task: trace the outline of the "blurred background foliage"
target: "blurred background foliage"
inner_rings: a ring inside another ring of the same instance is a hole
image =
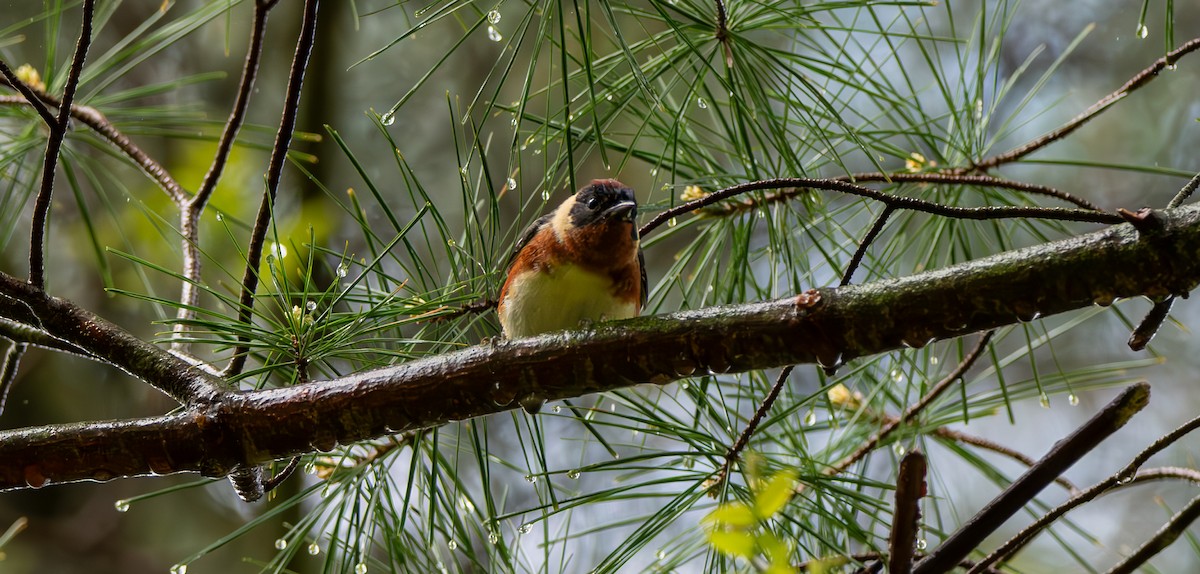
[[[201,224],[203,312],[189,324],[193,353],[221,365],[236,334],[250,334],[254,356],[240,383],[245,388],[297,383],[303,357],[313,378],[325,378],[477,343],[499,331],[492,313],[450,316],[457,307],[494,297],[518,230],[592,177],[616,177],[638,190],[644,215],[735,183],[772,177],[936,170],[999,153],[1062,124],[1200,29],[1196,10],[1155,2],[737,2],[728,2],[729,43],[716,39],[717,4],[705,2],[325,2],[290,161],[280,191],[254,326],[234,321],[236,292],[298,28],[300,3],[283,1],[272,13],[249,121]],[[853,362],[832,375],[813,367],[798,368],[731,479],[709,497],[711,478],[778,373],[720,374],[547,405],[537,417],[507,413],[316,456],[267,503],[241,504],[225,483],[167,476],[0,495],[0,527],[27,517],[27,528],[2,547],[4,572],[162,572],[184,563],[188,572],[573,571],[727,571],[748,567],[709,547],[700,519],[723,501],[752,500],[760,479],[787,468],[811,487],[772,518],[773,534],[792,543],[793,562],[885,546],[896,455],[917,446],[930,454],[932,494],[923,507],[930,546],[1023,469],[1012,461],[926,434],[942,425],[998,440],[1035,458],[1109,398],[1115,385],[1146,377],[1155,393],[1150,410],[1067,475],[1082,486],[1108,475],[1154,437],[1193,415],[1194,357],[1186,351],[1194,306],[1182,302],[1150,353],[1130,353],[1123,340],[1148,303],[1132,301],[1004,329],[964,385],[847,475],[829,479],[820,470],[853,450],[878,427],[878,413],[898,413],[958,362],[970,342],[952,341]],[[247,2],[100,1],[95,39],[76,102],[96,107],[192,191],[200,184],[235,92],[253,7]],[[69,133],[55,196],[49,242],[49,288],[148,339],[168,340],[179,289],[179,215],[165,194],[83,125]],[[679,217],[645,238],[653,312],[766,299],[835,283],[880,205],[811,192],[791,201],[759,204],[732,214]],[[1062,188],[1108,209],[1164,205],[1195,169],[1197,64],[1188,59],[1066,140],[1000,171],[1001,176]],[[0,423],[4,428],[160,414],[174,407],[164,396],[114,370],[52,352],[29,352]],[[1105,568],[1189,497],[1193,486],[1165,482],[1116,494],[1076,513],[1012,565],[1021,572],[1087,572]],[[856,283],[907,274],[1093,228],[1034,221],[965,222],[904,213],[895,216],[855,276]],[[45,135],[30,109],[0,105],[0,265],[11,274],[24,274],[30,211]],[[61,87],[79,23],[78,2],[0,2],[0,57],[38,70],[52,94]],[[886,189],[955,205],[1056,204],[1045,198],[981,188],[910,184]],[[1152,563],[1162,572],[1190,571],[1200,563],[1195,545],[1179,544]],[[1194,467],[1186,439],[1159,462]],[[862,395],[853,405],[826,394],[839,385]],[[1041,503],[1059,503],[1067,493],[1050,489]]]

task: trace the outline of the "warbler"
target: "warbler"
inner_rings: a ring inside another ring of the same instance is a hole
[[[633,190],[614,179],[596,179],[568,198],[553,211],[539,218],[524,231],[509,261],[506,278],[499,296],[498,313],[505,337],[514,338],[579,327],[583,322],[619,319],[637,316],[645,305],[647,298],[647,278],[636,224],[637,204]]]

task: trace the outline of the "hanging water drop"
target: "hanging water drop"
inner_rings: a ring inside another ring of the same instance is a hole
[[[541,193],[541,197],[543,201],[549,201],[551,197],[551,193],[548,189],[547,190],[543,190]]]
[[[320,547],[316,541],[307,546],[307,551],[309,555],[318,555],[320,552]]]
[[[524,523],[519,527],[518,532],[521,534],[525,534],[529,533],[532,529],[532,524],[528,523]]]
[[[1068,404],[1071,406],[1078,406],[1079,402],[1079,397],[1073,393],[1068,394]]]
[[[307,302],[305,306],[308,312],[314,312],[317,308],[317,304],[315,301],[311,300]]]
[[[284,550],[287,546],[287,541],[281,537],[274,542],[274,548],[278,550]]]
[[[552,412],[556,413],[560,413],[561,411],[561,406],[559,405],[555,405],[552,410]]]
[[[525,475],[524,478],[526,482],[533,484],[537,482],[537,476],[535,475],[529,474],[531,475]]]
[[[675,217],[671,217],[668,221],[667,223],[668,227],[675,227],[677,224],[677,218]]]
[[[355,574],[366,574],[368,570],[365,563],[360,562],[355,566],[354,570]]]
[[[487,17],[488,21],[492,24],[496,24],[500,22],[502,16],[498,10],[494,9],[488,12]]]
[[[697,106],[701,109],[707,109],[708,105],[705,99],[701,97],[697,99]]]
[[[511,177],[506,180],[505,185],[508,190],[515,190],[517,186],[516,179]]]
[[[169,570],[170,574],[186,574],[187,570],[187,564],[183,563],[179,563],[172,566]]]
[[[817,421],[817,415],[814,409],[810,409],[806,414],[802,423],[806,426],[810,426],[814,425]]]
[[[1043,392],[1040,395],[1039,399],[1039,403],[1042,408],[1050,408],[1050,402],[1049,398],[1047,394]]]
[[[449,550],[453,551],[457,549],[457,542],[452,539],[448,541],[447,546]]]
[[[493,26],[489,25],[487,29],[487,35],[488,39],[494,42],[500,42],[503,38],[500,32]]]
[[[579,479],[580,475],[581,475],[581,471],[577,469],[573,469],[568,471],[566,475],[569,479],[575,480]]]
[[[1137,28],[1136,33],[1137,37],[1143,39],[1148,38],[1148,27],[1144,23],[1140,23]]]
[[[382,125],[386,126],[390,126],[394,124],[395,120],[395,114],[390,111],[383,115],[380,119]]]
[[[893,450],[897,456],[902,456],[906,453],[906,449],[901,443],[897,443],[893,446]]]
[[[113,504],[117,512],[126,513],[129,509],[130,505],[129,501],[125,499],[120,499],[122,500],[118,500]]]
[[[924,551],[927,547],[927,541],[923,538],[919,538],[916,542],[916,547],[918,551]]]
[[[336,271],[336,275],[340,278],[345,278],[348,274],[348,267],[344,263],[337,266]]]
[[[499,538],[498,534],[494,532],[490,532],[488,535],[488,539],[489,543],[493,544],[497,544],[499,542]]]

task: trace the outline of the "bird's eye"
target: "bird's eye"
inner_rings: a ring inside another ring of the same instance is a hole
[[[601,202],[600,198],[596,196],[592,196],[587,200],[585,204],[588,209],[595,209],[599,206]]]

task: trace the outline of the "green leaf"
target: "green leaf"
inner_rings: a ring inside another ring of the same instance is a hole
[[[797,471],[790,469],[786,469],[775,474],[764,488],[756,494],[754,501],[754,513],[762,520],[772,516],[785,506],[792,496],[798,477]]]
[[[720,506],[701,521],[711,523],[721,526],[727,526],[737,528],[748,528],[754,526],[757,522],[756,514],[747,503],[739,502],[731,502]]]
[[[748,560],[754,556],[755,546],[755,536],[743,531],[733,531],[715,530],[707,533],[710,545],[718,551],[728,555],[744,558]]]

